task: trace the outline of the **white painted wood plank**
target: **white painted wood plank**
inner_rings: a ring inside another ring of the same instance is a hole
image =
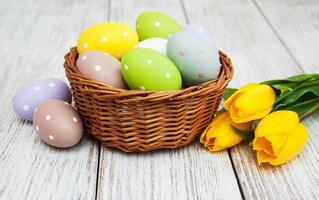
[[[284,0],[280,1],[272,0],[263,1],[259,0],[255,0],[256,4],[271,25],[282,41],[305,72],[311,73],[312,72],[319,72],[319,0]]]
[[[242,199],[231,163],[227,152],[223,152],[211,154],[205,150],[197,143],[187,147],[174,150],[161,151],[157,151],[149,153],[123,153],[112,149],[102,148],[100,166],[98,195],[98,199],[201,199]],[[171,1],[167,0],[155,1],[148,1],[136,0],[134,1],[112,1],[111,13],[110,14],[111,20],[128,22],[134,27],[136,16],[141,12],[145,10],[159,10],[167,13],[185,25],[185,16],[179,1]]]
[[[209,29],[215,36],[222,49],[229,53],[234,63],[235,71],[235,77],[232,83],[233,86],[239,86],[252,81],[259,81],[287,76],[295,74],[302,73],[301,67],[297,65],[293,58],[282,44],[277,36],[270,27],[252,1],[246,0],[239,1],[233,0],[207,0],[200,3],[196,3],[190,0],[184,0],[186,9],[189,14],[190,23],[202,25],[205,28],[209,27]],[[319,191],[319,183],[317,170],[319,166],[319,149],[317,148],[319,144],[318,127],[318,113],[305,122],[309,132],[310,138],[304,150],[299,157],[287,164],[279,167],[273,167],[266,165],[259,167],[254,154],[246,145],[241,145],[230,150],[231,154],[245,199],[315,199]],[[273,1],[274,8],[279,1]]]
[[[37,135],[31,124],[19,119],[14,113],[12,107],[12,101],[16,92],[26,84],[32,80],[51,77],[65,79],[63,66],[64,56],[71,46],[75,45],[79,33],[86,26],[99,20],[104,20],[107,7],[105,0],[95,1],[93,5],[85,1],[66,0],[48,1],[38,1],[0,0],[0,58],[1,62],[0,71],[0,189],[0,199],[95,199],[96,177],[98,162],[98,143],[87,137],[82,140],[80,144],[73,148],[65,150],[58,150],[43,143]]]

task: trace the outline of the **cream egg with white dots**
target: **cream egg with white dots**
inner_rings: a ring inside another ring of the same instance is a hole
[[[86,76],[88,78],[96,81],[100,83],[109,85],[113,87],[124,89],[126,88],[125,83],[121,74],[120,66],[121,64],[118,59],[104,52],[96,50],[90,50],[81,54],[77,60],[76,65],[82,75]],[[86,59],[82,60],[84,56]]]
[[[46,101],[39,105],[37,111],[33,117],[33,123],[38,134],[43,141],[52,146],[61,148],[65,148],[73,146],[79,142],[82,136],[83,132],[83,126],[81,118],[77,112],[72,106],[65,104],[65,102],[60,100],[51,99]]]
[[[167,47],[167,39],[163,38],[150,38],[145,40],[144,40],[138,43],[135,47],[136,48],[146,48],[151,49],[163,54],[164,55],[166,55]]]

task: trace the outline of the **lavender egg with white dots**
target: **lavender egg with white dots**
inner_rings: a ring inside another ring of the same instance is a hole
[[[81,140],[83,132],[83,126],[82,121],[79,115],[75,109],[69,104],[60,100],[52,99],[44,102],[40,104],[36,112],[33,117],[33,124],[37,133],[43,141],[52,146],[62,148],[67,148],[75,145]]]
[[[121,63],[114,57],[104,52],[96,50],[90,50],[80,54],[77,60],[76,65],[81,74],[85,76],[90,79],[94,80],[103,84],[106,84],[114,87],[119,88],[125,89],[126,87],[125,82],[121,74]]]
[[[169,59],[173,61],[178,68],[182,76],[184,84],[192,86],[200,84],[216,78],[219,76],[221,66],[220,61],[219,53],[217,48],[212,46],[206,42],[195,35],[187,31],[181,31],[174,34],[168,39],[167,46],[167,55]]]
[[[40,104],[46,100],[51,99],[59,99],[71,103],[72,99],[71,93],[70,89],[66,83],[61,80],[53,78],[43,79],[34,81],[29,84],[19,91],[16,95],[13,102],[13,108],[16,114],[20,117],[26,120],[32,121],[33,116],[36,109]]]

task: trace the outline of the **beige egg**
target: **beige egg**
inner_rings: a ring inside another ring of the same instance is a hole
[[[33,118],[33,122],[36,130],[42,140],[48,144],[56,147],[65,148],[73,146],[79,142],[82,136],[83,132],[83,128],[82,121],[79,115],[76,111],[71,105],[66,102],[60,100],[52,99],[46,101],[39,105],[34,114]]]
[[[95,50],[90,50],[81,54],[77,60],[76,65],[80,72],[80,73],[93,80],[95,80],[101,83],[107,84],[117,88],[125,89],[126,87],[125,83],[122,76],[120,67],[121,63],[114,57],[104,52],[99,51]]]

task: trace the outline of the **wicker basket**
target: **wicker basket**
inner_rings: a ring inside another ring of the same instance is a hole
[[[91,80],[80,74],[75,65],[78,53],[74,46],[65,56],[65,61],[64,65],[67,77],[71,84],[71,89],[74,97],[75,105],[83,120],[85,129],[102,143],[105,147],[114,147],[126,152],[145,151],[160,149],[177,148],[189,144],[198,138],[198,137],[210,122],[220,103],[225,89],[233,74],[233,70],[231,61],[224,52],[220,52],[220,57],[222,65],[220,76],[216,79],[201,84],[176,91],[166,91],[158,92],[150,91],[128,90],[119,89]]]

